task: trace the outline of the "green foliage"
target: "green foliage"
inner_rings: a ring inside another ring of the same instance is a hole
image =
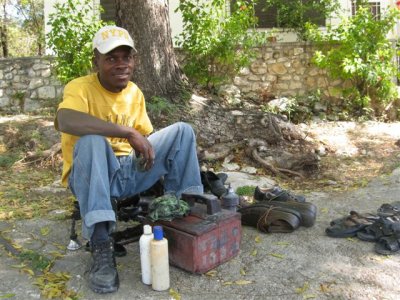
[[[41,55],[43,54],[45,42],[44,35],[44,0],[5,0],[1,1],[0,22],[3,26],[0,30],[5,36],[4,42],[8,50],[8,53],[4,53],[0,50],[0,56],[5,55],[8,57],[23,57]],[[3,12],[3,5],[5,5],[5,12]],[[1,46],[2,41],[0,41]]]
[[[146,108],[148,109],[149,113],[155,117],[158,117],[162,115],[169,115],[175,112],[176,109],[170,101],[165,98],[156,96],[154,96],[148,101],[146,101]]]
[[[236,194],[240,196],[253,196],[256,187],[254,186],[241,186],[236,189]]]
[[[31,250],[24,250],[24,251],[20,253],[19,257],[22,262],[26,262],[30,264],[32,268],[32,269],[36,271],[44,271],[50,267],[52,263],[51,260],[40,254]]]
[[[18,153],[4,153],[0,154],[0,168],[9,168],[17,161],[21,158],[21,155]]]
[[[89,0],[77,0],[75,1],[69,0],[62,4],[56,2],[55,6],[56,12],[49,15],[49,20],[48,24],[52,26],[52,31],[48,34],[49,46],[53,50],[56,57],[55,69],[59,80],[64,84],[77,77],[88,74],[92,68],[91,61],[93,55],[92,44],[92,39],[94,35],[105,23],[99,19],[93,6],[93,1]]]
[[[180,1],[178,9],[182,14],[183,24],[183,32],[178,38],[177,44],[184,50],[185,58],[183,70],[188,77],[198,83],[211,89],[224,82],[238,72],[240,68],[248,64],[250,60],[254,55],[254,46],[259,44],[262,36],[251,29],[255,26],[256,20],[254,16],[253,5],[256,1],[236,1],[232,6],[232,11],[228,13],[226,7],[226,1],[222,0],[203,1],[191,0]]]
[[[261,111],[277,114],[286,116],[289,122],[298,123],[307,121],[311,119],[313,114],[312,110],[317,98],[316,94],[310,94],[306,96],[300,96],[292,98],[281,98],[278,102],[273,101],[261,106]]]
[[[310,24],[314,24],[322,22],[327,19],[330,15],[338,10],[340,6],[337,0],[310,0],[306,1],[302,0],[293,0],[289,1],[275,0],[262,0],[265,4],[265,9],[272,8],[276,8],[277,12],[277,26],[284,29],[293,30],[298,34],[299,39],[304,40],[308,40],[307,31],[307,26]]]
[[[399,15],[398,11],[394,9],[389,9],[376,20],[372,14],[366,1],[361,1],[355,17],[344,18],[340,24],[335,28],[328,27],[327,33],[323,34],[314,28],[309,28],[309,35],[317,43],[319,50],[314,53],[313,62],[319,67],[327,70],[332,77],[352,82],[352,87],[343,91],[344,97],[350,101],[354,111],[360,115],[370,114],[372,108],[376,109],[380,105],[385,105],[396,97],[396,87],[392,79],[397,76],[397,67],[394,61],[395,49],[387,37],[388,33],[392,30]]]

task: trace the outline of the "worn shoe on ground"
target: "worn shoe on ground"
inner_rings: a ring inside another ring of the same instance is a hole
[[[93,244],[92,249],[92,265],[89,271],[89,286],[94,292],[103,294],[104,293],[109,293],[117,291],[119,287],[119,279],[114,255],[113,242],[111,238],[110,240],[103,242]]]
[[[215,174],[211,171],[200,172],[201,178],[201,179],[205,192],[210,192],[216,196],[220,198],[223,194],[227,193],[227,189],[224,185],[225,181],[226,181],[227,177],[225,173],[220,173],[220,175]]]
[[[284,190],[277,186],[270,188],[268,188],[264,189],[257,186],[255,189],[254,194],[254,199],[258,201],[288,201],[305,202],[306,200],[304,196],[302,195],[296,195],[286,190]]]

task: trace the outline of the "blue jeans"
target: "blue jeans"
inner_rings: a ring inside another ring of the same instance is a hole
[[[179,198],[183,192],[203,193],[203,187],[201,182],[199,165],[197,157],[195,135],[192,128],[187,123],[178,122],[152,134],[148,138],[154,149],[155,155],[155,164],[150,170],[142,172],[137,171],[134,150],[128,156],[115,156],[110,144],[102,135],[90,135],[82,136],[77,142],[74,148],[73,159],[73,164],[69,178],[69,186],[79,203],[82,220],[82,236],[86,239],[90,239],[96,223],[108,221],[110,232],[115,228],[116,217],[111,204],[110,198],[123,199],[135,195],[150,188],[164,175],[164,192],[174,194]]]

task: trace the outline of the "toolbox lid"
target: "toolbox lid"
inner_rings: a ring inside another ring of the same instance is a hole
[[[204,205],[195,206],[190,215],[183,218],[177,218],[171,221],[157,221],[165,226],[184,232],[191,234],[195,236],[199,236],[210,231],[215,229],[219,227],[221,223],[228,222],[232,220],[240,219],[240,213],[234,212],[227,210],[223,210],[219,213],[212,215],[207,215]]]

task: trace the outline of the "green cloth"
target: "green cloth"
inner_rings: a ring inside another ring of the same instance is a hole
[[[177,198],[173,195],[164,195],[157,198],[152,201],[149,206],[149,212],[148,217],[152,222],[159,220],[170,221],[175,218],[184,216],[188,214],[190,210],[189,205],[184,201]]]

